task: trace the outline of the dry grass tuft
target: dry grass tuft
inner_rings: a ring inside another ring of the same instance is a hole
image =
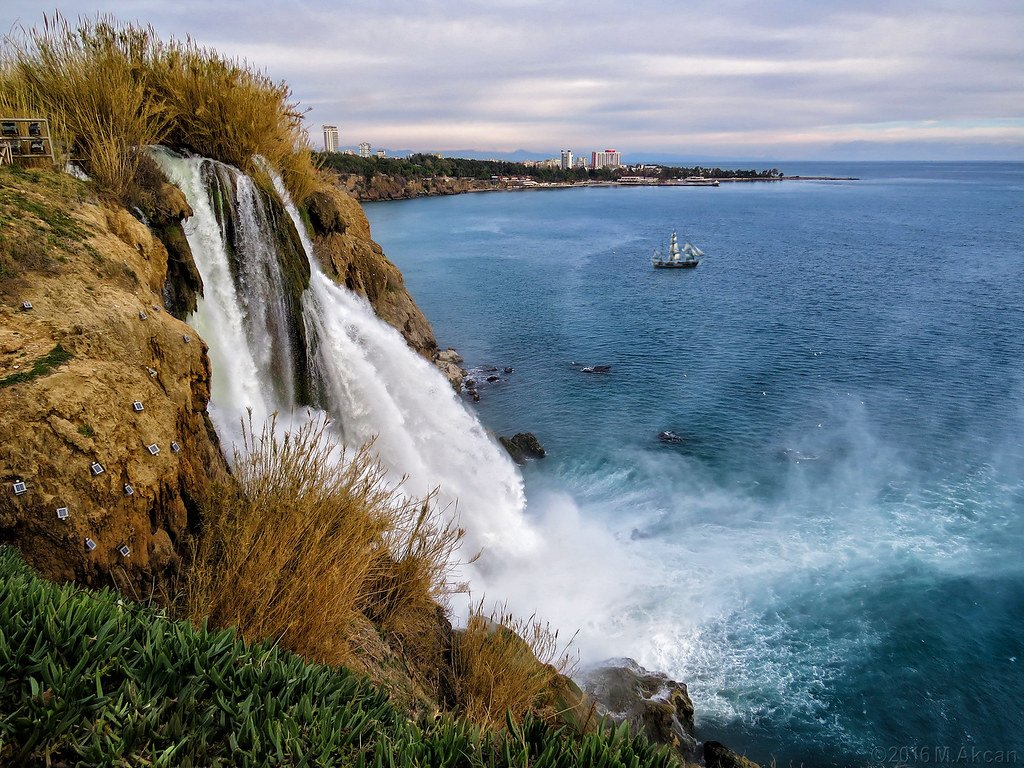
[[[453,648],[454,686],[460,713],[480,727],[503,729],[509,717],[518,724],[527,713],[550,714],[551,694],[560,687],[556,684],[560,676],[570,672],[575,663],[568,650],[572,640],[562,646],[558,640],[558,631],[532,617],[524,620],[515,617],[502,606],[486,614],[482,600],[471,609],[465,629],[456,634]]]
[[[93,20],[81,19],[74,28],[60,14],[44,19],[43,25],[5,38],[0,58],[0,112],[14,116],[45,115],[50,117],[56,148],[64,147],[64,157],[79,159],[93,178],[120,198],[129,187],[137,166],[140,147],[163,142],[235,165],[248,172],[255,170],[258,156],[280,170],[296,202],[302,205],[315,183],[316,172],[302,126],[302,114],[285,82],[275,83],[266,74],[187,40],[162,42],[151,27],[122,24],[105,15]]]
[[[333,664],[358,662],[358,638],[349,637],[346,629],[358,625],[364,616],[382,633],[406,644],[438,642],[436,637],[421,638],[425,628],[436,624],[437,602],[447,593],[449,568],[463,532],[453,524],[444,522],[430,500],[410,501],[385,480],[385,471],[368,445],[346,456],[327,434],[325,421],[313,421],[279,438],[273,421],[257,436],[249,424],[244,451],[236,455],[235,485],[221,487],[209,505],[200,542],[187,581],[186,610],[195,623],[207,618],[217,627],[235,626],[246,640],[271,639],[308,659]]]

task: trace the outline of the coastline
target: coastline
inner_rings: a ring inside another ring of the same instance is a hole
[[[338,176],[339,187],[360,202],[377,202],[474,193],[497,192],[513,192],[584,188],[714,187],[724,183],[787,182],[830,182],[859,181],[859,177],[817,176],[750,177],[693,181],[685,180],[671,180],[650,182],[594,181],[568,182],[541,182],[523,183],[503,181],[442,177],[432,177],[425,179],[407,179],[400,177],[377,175],[368,180],[364,177],[351,175]]]

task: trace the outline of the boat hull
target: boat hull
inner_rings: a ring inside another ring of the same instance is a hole
[[[683,269],[694,268],[698,266],[699,260],[693,261],[665,262],[652,262],[654,268],[659,269]]]

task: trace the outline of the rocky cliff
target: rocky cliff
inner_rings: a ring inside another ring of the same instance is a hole
[[[207,418],[210,372],[205,346],[194,330],[164,310],[162,294],[168,267],[168,252],[153,232],[122,207],[102,201],[87,185],[62,174],[0,170],[0,209],[4,271],[0,289],[0,517],[0,541],[14,543],[32,565],[49,578],[94,583],[114,579],[125,590],[144,595],[171,579],[199,521],[198,501],[206,485],[226,471],[217,440]]]
[[[145,597],[170,585],[201,521],[201,500],[208,485],[226,476],[227,467],[207,413],[211,371],[204,340],[183,321],[203,289],[180,224],[191,213],[181,193],[145,165],[142,185],[131,202],[134,212],[99,195],[90,184],[60,173],[0,168],[0,459],[0,543],[14,543],[33,567],[49,578],[94,584],[113,581],[130,593]],[[456,384],[462,373],[446,353],[439,351],[429,324],[407,292],[400,272],[370,238],[369,225],[357,202],[326,184],[308,201],[317,257],[338,280],[367,298],[381,317],[398,329],[417,352],[435,361]]]
[[[407,178],[399,176],[376,174],[369,178],[358,174],[345,174],[339,176],[338,185],[359,201],[371,201],[409,199],[418,197],[460,194],[465,192],[502,189],[509,186],[498,181],[445,177]]]

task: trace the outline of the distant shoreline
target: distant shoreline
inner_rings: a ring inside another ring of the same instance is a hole
[[[712,187],[727,183],[806,181],[859,181],[859,177],[814,176],[750,177],[709,179],[700,181],[672,180],[645,182],[625,182],[608,180],[569,182],[537,182],[526,184],[462,178],[436,178],[424,180],[407,180],[396,177],[377,176],[369,187],[355,184],[350,179],[342,178],[342,186],[360,202],[379,202],[486,192],[513,192],[543,190],[606,187],[630,188],[673,187]]]

